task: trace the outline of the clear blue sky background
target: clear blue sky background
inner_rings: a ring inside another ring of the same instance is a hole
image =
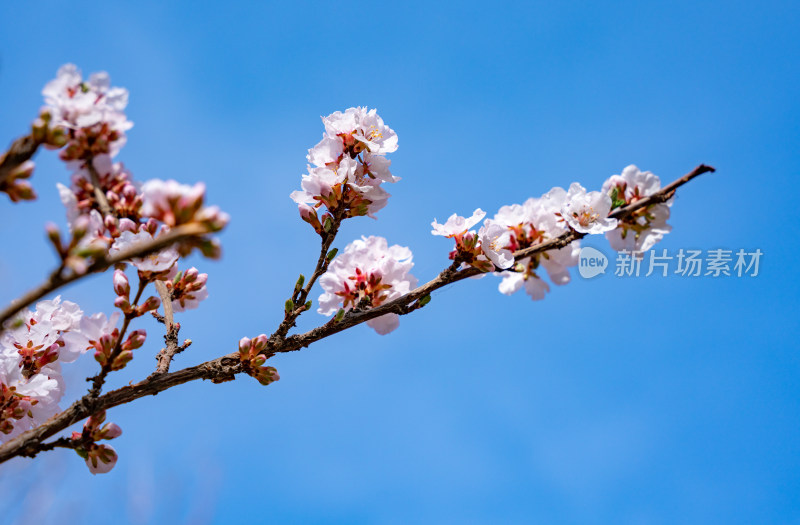
[[[403,178],[379,220],[357,219],[344,227],[338,247],[363,234],[381,235],[414,251],[417,277],[430,280],[447,262],[448,242],[429,235],[431,219],[514,203],[577,180],[592,189],[631,162],[670,181],[703,161],[719,169],[681,190],[673,208],[673,232],[658,248],[761,249],[764,253],[758,278],[579,278],[536,304],[523,295],[501,297],[492,278],[463,283],[435,294],[428,308],[402,319],[400,330],[382,338],[364,326],[274,361],[283,379],[267,389],[245,376],[227,384],[193,383],[109,412],[125,433],[115,444],[121,459],[111,475],[91,477],[76,455],[60,450],[33,464],[22,460],[1,468],[2,513],[21,523],[167,523],[231,523],[269,518],[276,523],[799,523],[800,517],[800,358],[798,351],[797,233],[800,12],[796,2],[580,2],[268,3],[134,2],[15,2],[0,9],[0,142],[24,133],[41,104],[40,90],[64,62],[74,62],[86,72],[105,70],[131,93],[128,115],[135,123],[120,157],[140,181],[155,177],[207,182],[209,199],[231,213],[221,262],[195,261],[209,275],[210,298],[201,309],[182,316],[183,334],[196,342],[175,366],[189,365],[235,350],[238,338],[272,331],[282,317],[283,302],[299,271],[310,272],[318,242],[289,199],[305,169],[305,153],[322,135],[320,116],[355,105],[374,106],[401,138],[392,171]],[[65,221],[54,185],[69,175],[52,153],[43,153],[33,180],[42,198],[35,204],[0,203],[0,298],[3,304],[41,279],[55,261],[41,234],[44,220]],[[111,281],[106,275],[62,292],[90,312],[111,310]],[[160,344],[157,325],[145,323],[152,338],[114,385],[146,377]],[[73,368],[71,396],[79,396],[95,366],[89,356]],[[325,321],[314,312],[300,322],[303,330]],[[603,238],[589,243],[610,253]]]

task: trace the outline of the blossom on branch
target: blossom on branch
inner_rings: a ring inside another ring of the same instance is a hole
[[[409,273],[413,265],[411,251],[407,248],[396,245],[389,247],[385,237],[369,236],[352,242],[330,264],[327,271],[320,279],[320,284],[325,291],[320,297],[318,312],[323,315],[331,315],[341,310],[367,310],[378,306],[406,294],[417,286],[417,279]],[[399,324],[399,316],[394,312],[366,321],[378,334],[384,335],[394,330]]]
[[[511,252],[522,250],[556,238],[568,231],[563,221],[558,220],[567,198],[567,193],[561,188],[554,188],[539,198],[530,198],[523,205],[515,204],[501,207],[493,219],[486,219],[486,225],[495,228],[500,227],[507,232],[505,243],[502,247]],[[580,247],[578,240],[568,246],[523,258],[510,266],[509,271],[497,273],[504,278],[499,286],[499,292],[510,295],[524,286],[527,293],[535,300],[543,299],[549,288],[548,284],[542,279],[540,266],[544,268],[553,283],[560,285],[568,283],[571,279],[567,268],[577,264]]]
[[[614,229],[617,225],[617,220],[607,217],[611,210],[612,202],[608,194],[596,191],[586,193],[586,189],[578,183],[572,183],[568,191],[561,209],[561,216],[574,230],[583,233],[593,234],[602,233]]]
[[[66,64],[58,70],[56,78],[47,84],[42,92],[46,105],[42,112],[50,115],[50,127],[64,128],[66,132],[66,146],[60,154],[61,158],[76,167],[84,165],[86,160],[99,155],[107,154],[112,157],[116,155],[126,140],[125,132],[133,126],[124,113],[128,100],[128,92],[125,88],[111,87],[109,75],[104,72],[91,74],[87,82],[83,80],[80,70],[74,64]]]
[[[492,271],[496,267],[503,269],[510,267],[514,263],[513,254],[506,247],[508,235],[504,228],[489,224],[485,224],[477,233],[470,229],[485,218],[486,213],[478,207],[470,218],[461,217],[456,214],[451,215],[445,223],[441,224],[434,218],[431,234],[454,239],[456,244],[454,250],[450,252],[449,259],[472,266],[484,272]]]
[[[634,253],[641,253],[648,250],[673,229],[665,222],[669,219],[672,198],[665,203],[656,203],[637,210],[628,217],[619,222],[619,226],[605,234],[612,248],[618,251],[625,250]],[[642,172],[634,165],[629,165],[623,171],[621,175],[614,175],[605,181],[602,188],[602,192],[609,195],[614,209],[634,203],[659,191],[661,186],[659,177],[648,171]]]
[[[394,183],[401,179],[392,175],[389,169],[391,162],[383,156],[397,150],[397,134],[387,126],[374,110],[359,107],[349,109],[344,112],[336,112],[322,119],[326,130],[322,140],[309,151],[307,158],[313,166],[308,166],[308,174],[303,175],[301,184],[302,190],[293,192],[290,196],[297,204],[303,220],[310,223],[319,234],[325,232],[325,225],[336,214],[340,219],[366,215],[375,218],[375,213],[385,206],[390,195],[380,185],[385,182]],[[327,211],[321,218],[317,216],[316,210],[324,205]]]
[[[179,257],[178,251],[174,248],[166,248],[160,251],[155,252],[144,257],[131,259],[131,263],[144,275],[154,278],[171,276],[169,272],[172,272]],[[122,232],[109,250],[109,254],[114,254],[132,249],[143,244],[152,242],[154,237],[151,233],[143,229],[136,233],[128,231]]]
[[[208,297],[208,292],[206,285],[208,274],[204,273],[200,274],[197,268],[193,267],[185,272],[180,272],[171,280],[164,281],[170,294],[172,307],[175,312],[182,312],[189,309],[193,309],[198,307],[201,301]]]

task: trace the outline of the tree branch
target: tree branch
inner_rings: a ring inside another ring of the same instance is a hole
[[[65,268],[61,267],[50,275],[44,282],[9,305],[0,312],[0,331],[5,322],[22,310],[42,298],[66,285],[95,273],[102,272],[116,264],[124,262],[132,258],[140,258],[187,239],[199,237],[210,232],[206,226],[198,223],[192,223],[176,227],[152,241],[138,245],[112,256],[103,256],[96,259],[83,274],[69,273],[65,275]]]
[[[237,351],[219,358],[175,372],[152,375],[139,383],[118,389],[93,399],[87,395],[37,428],[28,431],[0,446],[0,463],[17,456],[32,456],[40,451],[44,440],[98,411],[114,407],[148,395],[155,395],[170,388],[193,380],[204,379],[217,383],[235,379],[235,375],[244,371]],[[456,262],[443,271],[434,279],[399,298],[366,311],[349,311],[339,322],[334,319],[305,333],[286,338],[271,336],[267,348],[267,356],[299,350],[319,340],[387,313],[403,315],[422,307],[421,300],[437,289],[482,273],[471,267],[459,270]],[[708,166],[700,165],[691,172],[649,197],[633,203],[609,215],[615,218],[623,218],[644,207],[670,199],[677,188],[703,173],[715,171]],[[559,237],[514,253],[515,260],[520,260],[545,251],[560,248],[585,235],[571,230]]]

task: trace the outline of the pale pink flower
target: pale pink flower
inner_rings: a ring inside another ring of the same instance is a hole
[[[179,255],[176,249],[169,247],[141,258],[135,258],[131,259],[131,263],[141,272],[149,274],[162,274],[171,270],[179,258]],[[129,231],[122,232],[112,245],[109,251],[112,255],[132,249],[136,247],[153,241],[153,237],[147,230],[141,230],[137,233],[133,233]]]
[[[104,72],[92,74],[85,82],[79,69],[74,64],[66,64],[58,70],[57,77],[46,85],[42,92],[46,103],[45,110],[52,116],[52,127],[64,127],[67,131],[67,145],[62,152],[62,158],[78,166],[82,163],[87,153],[94,155],[107,154],[113,157],[126,142],[125,134],[133,125],[123,113],[128,101],[128,91],[122,88],[111,87],[108,74]]]
[[[620,222],[618,228],[605,233],[612,248],[618,251],[625,250],[631,252],[641,253],[648,250],[673,228],[665,222],[669,219],[672,199],[664,203],[654,204],[641,209],[636,212],[630,217]],[[629,165],[623,171],[621,175],[614,175],[604,182],[602,191],[610,196],[615,207],[622,207],[636,202],[661,190],[660,178],[648,171],[642,172],[634,165]]]
[[[479,208],[474,211],[472,216],[468,218],[462,217],[454,213],[448,219],[444,224],[439,224],[435,218],[432,224],[433,230],[430,232],[434,235],[450,238],[465,234],[485,217],[486,213]]]
[[[389,247],[385,238],[372,236],[353,241],[347,246],[344,251],[331,262],[326,273],[320,279],[320,284],[325,292],[320,296],[318,312],[323,315],[332,315],[342,308],[349,310],[354,308],[363,309],[373,308],[397,298],[407,293],[417,285],[417,279],[409,273],[413,265],[411,252],[408,248],[395,245]],[[399,325],[399,317],[392,313],[371,320],[366,323],[380,334],[384,335],[394,330]]]
[[[608,194],[596,191],[587,193],[585,189],[578,183],[573,183],[568,190],[564,204],[562,205],[561,214],[564,220],[575,230],[582,233],[596,234],[605,232],[616,228],[618,221],[614,219],[608,218],[612,203]]]

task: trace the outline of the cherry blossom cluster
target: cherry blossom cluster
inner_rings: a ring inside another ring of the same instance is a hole
[[[386,239],[382,237],[370,236],[352,242],[330,264],[327,271],[320,279],[320,284],[325,292],[319,298],[318,312],[323,315],[330,315],[351,310],[363,310],[379,306],[407,293],[417,285],[417,279],[409,273],[413,265],[411,252],[409,248],[396,245],[389,247]],[[399,315],[390,313],[367,321],[368,325],[381,335],[391,332],[399,326]]]
[[[637,210],[628,217],[619,222],[619,228],[606,232],[605,236],[614,250],[641,254],[647,251],[672,230],[671,226],[666,223],[670,216],[670,210],[673,200],[669,199],[666,203],[656,203]],[[634,165],[628,165],[620,175],[614,175],[605,181],[602,188],[602,192],[608,194],[612,201],[612,209],[622,207],[636,202],[655,193],[661,189],[661,185],[659,177],[648,171],[642,172]]]
[[[476,210],[469,219],[453,214],[444,225],[434,220],[432,234],[454,239],[455,247],[449,256],[456,264],[471,266],[483,272],[494,272],[502,277],[499,292],[509,295],[523,287],[533,300],[543,299],[550,288],[542,278],[542,267],[553,284],[562,285],[570,282],[569,267],[577,265],[580,248],[579,240],[559,249],[553,249],[515,260],[514,253],[557,238],[571,230],[584,234],[605,233],[613,249],[642,252],[648,250],[671,229],[666,223],[671,203],[649,205],[621,221],[609,216],[613,210],[655,193],[661,188],[659,178],[649,172],[642,172],[632,165],[625,168],[622,175],[614,175],[603,184],[602,191],[589,192],[578,183],[573,183],[567,191],[557,186],[538,198],[530,198],[525,203],[502,206],[493,219],[486,219],[479,231],[471,230],[487,215],[481,209]]]
[[[195,223],[205,226],[209,232],[219,231],[228,223],[228,216],[217,207],[204,205],[205,186],[201,183],[190,186],[173,181],[151,180],[142,184],[136,181],[122,163],[112,161],[126,141],[125,133],[133,126],[124,113],[129,94],[124,88],[112,87],[107,73],[94,73],[84,82],[80,71],[71,63],[59,69],[56,79],[47,84],[43,91],[46,105],[43,111],[49,127],[63,130],[64,145],[59,155],[73,171],[71,188],[58,184],[61,199],[67,210],[67,216],[72,239],[66,246],[51,228],[50,234],[67,267],[78,273],[85,271],[93,257],[104,254],[109,249],[112,254],[152,240],[170,229],[184,224]],[[173,250],[150,259],[133,261],[135,266],[150,276],[168,271],[178,258],[172,259]],[[219,256],[219,246],[211,238],[194,245],[185,242],[176,249],[184,256],[194,247],[199,247],[206,256]]]
[[[340,219],[365,215],[375,218],[375,213],[385,206],[390,195],[382,187],[382,182],[393,183],[400,179],[389,172],[390,161],[385,156],[398,148],[396,133],[386,125],[374,109],[356,107],[347,109],[344,113],[338,111],[322,119],[325,129],[323,139],[309,151],[307,158],[311,164],[301,183],[302,190],[292,192],[291,197],[298,205],[302,219],[312,225],[317,233],[329,230],[335,215]],[[317,210],[324,205],[327,211],[319,218]]]
[[[48,236],[62,262],[60,270],[84,275],[98,259],[136,252],[143,254],[126,259],[135,268],[139,283],[132,287],[124,264],[118,264],[112,276],[116,312],[109,317],[102,313],[86,317],[76,304],[58,299],[38,303],[35,312],[26,312],[0,332],[0,394],[4,398],[0,414],[0,440],[4,441],[38,425],[57,412],[64,387],[60,364],[72,362],[81,354],[91,350],[102,371],[94,378],[95,388],[101,387],[107,373],[124,368],[147,339],[145,329],[128,329],[131,322],[149,312],[155,313],[165,299],[171,302],[173,313],[195,308],[209,295],[206,286],[208,275],[193,268],[180,272],[178,261],[197,248],[208,257],[220,256],[218,241],[206,235],[223,229],[230,218],[216,206],[205,205],[205,184],[185,185],[172,180],[136,181],[122,163],[113,160],[126,141],[126,133],[132,126],[124,111],[129,97],[126,89],[111,86],[107,73],[92,74],[87,81],[73,64],[60,67],[56,78],[43,88],[45,105],[33,127],[36,140],[50,148],[61,148],[59,156],[72,171],[71,185],[57,184],[61,200],[66,209],[70,237],[65,241],[56,225],[47,226]],[[73,434],[71,447],[84,457],[92,473],[108,472],[117,460],[113,448],[95,442],[119,436],[119,426],[99,426],[105,415],[95,414],[87,423],[82,434]],[[32,163],[24,163],[6,180],[4,189],[15,201],[34,195],[26,180],[33,168]],[[166,248],[156,249],[156,240],[176,228],[189,226],[200,234]],[[149,284],[161,282],[166,293],[147,296],[143,293]]]
[[[69,162],[75,167],[85,165],[87,161],[103,156],[114,157],[127,140],[125,133],[134,125],[127,118],[124,112],[128,102],[128,92],[125,88],[111,87],[109,75],[104,72],[94,73],[84,80],[80,70],[73,64],[66,64],[58,70],[56,78],[47,84],[43,90],[46,105],[41,112],[51,118],[50,126],[65,129],[66,145],[59,154],[62,159]]]
[[[25,310],[0,335],[0,394],[2,398],[2,407],[0,411],[0,442],[6,441],[29,429],[41,424],[59,410],[58,404],[64,392],[64,383],[61,364],[74,362],[81,354],[92,348],[99,333],[107,329],[109,323],[102,313],[87,317],[76,303],[61,300],[60,296],[52,300],[42,301],[37,304],[35,311]]]
[[[40,425],[57,413],[64,390],[62,366],[91,351],[100,368],[87,395],[62,416],[90,416],[80,431],[47,443],[38,440],[25,454],[60,447],[75,449],[93,474],[109,472],[119,459],[113,447],[102,442],[121,436],[120,426],[105,422],[108,395],[100,396],[107,374],[125,367],[147,340],[146,331],[131,324],[148,313],[166,326],[165,347],[158,354],[156,371],[134,387],[149,394],[168,387],[170,360],[192,342],[176,343],[180,326],[172,315],[197,307],[208,295],[208,275],[195,268],[179,269],[180,261],[197,249],[207,257],[219,257],[221,247],[210,235],[226,227],[230,217],[217,207],[205,205],[205,185],[156,180],[137,182],[123,164],[113,160],[125,143],[132,124],[124,113],[129,95],[124,88],[112,87],[107,73],[94,73],[85,82],[78,68],[68,63],[44,89],[45,106],[34,124],[30,139],[36,147],[61,148],[60,157],[72,172],[70,185],[56,185],[67,215],[69,237],[64,240],[57,226],[49,225],[46,232],[61,262],[50,278],[49,293],[80,277],[113,268],[112,279],[114,313],[87,315],[74,303],[57,298],[37,303],[34,311],[7,310],[2,319],[12,319],[0,328],[0,444]],[[322,140],[307,153],[308,171],[302,178],[301,190],[291,193],[302,217],[321,237],[320,257],[308,280],[301,273],[285,306],[283,320],[274,334],[240,339],[237,353],[180,371],[181,382],[201,378],[219,382],[244,372],[266,386],[281,379],[276,369],[265,364],[274,354],[293,350],[363,321],[381,336],[399,327],[399,316],[428,304],[432,291],[458,280],[492,273],[500,277],[499,292],[509,295],[523,288],[533,300],[543,299],[553,285],[570,283],[570,268],[578,264],[581,237],[603,232],[614,249],[627,253],[644,253],[669,232],[670,196],[656,176],[632,165],[606,180],[600,191],[590,191],[575,182],[566,190],[559,187],[523,203],[502,206],[491,219],[479,207],[468,218],[453,214],[443,224],[433,220],[431,234],[452,239],[451,264],[435,279],[417,289],[412,251],[378,236],[365,236],[348,244],[342,252],[332,247],[342,220],[363,215],[374,217],[390,198],[382,184],[397,182],[386,155],[397,150],[397,136],[372,109],[354,107],[322,118],[325,129]],[[36,198],[29,180],[33,163],[17,159],[3,167],[6,157],[0,157],[0,189],[14,201]],[[299,316],[313,306],[309,296],[317,279],[322,289],[317,312],[333,319],[306,334],[288,335]],[[714,168],[702,165],[668,190]],[[30,297],[20,305],[32,305],[36,299]],[[636,212],[623,208],[640,203]]]

